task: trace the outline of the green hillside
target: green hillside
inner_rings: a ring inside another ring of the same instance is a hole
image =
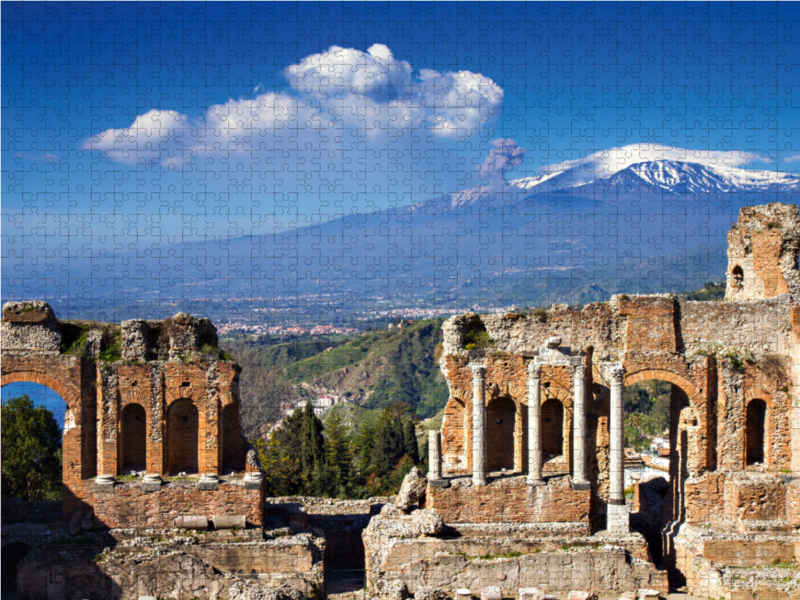
[[[258,357],[255,363],[258,368],[276,368],[288,389],[295,390],[298,396],[336,395],[345,397],[351,402],[368,409],[380,409],[395,401],[402,401],[415,408],[420,418],[432,417],[445,406],[448,395],[447,385],[434,357],[443,319],[413,321],[401,328],[378,329],[336,340],[296,340],[286,343],[270,344],[265,340],[257,350]]]

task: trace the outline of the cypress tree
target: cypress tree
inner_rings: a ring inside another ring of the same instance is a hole
[[[324,460],[324,447],[323,426],[321,422],[315,415],[310,401],[308,401],[304,410],[300,434],[301,438],[300,455],[300,460],[302,468],[302,474],[304,482],[309,482],[313,477],[313,471],[316,464]]]
[[[420,461],[418,445],[417,441],[415,424],[411,419],[407,419],[404,423],[403,428],[403,433],[405,452],[412,460],[416,466]]]
[[[372,462],[379,476],[385,475],[391,471],[405,452],[405,447],[402,427],[402,423],[396,420],[386,419],[382,419],[376,438]]]

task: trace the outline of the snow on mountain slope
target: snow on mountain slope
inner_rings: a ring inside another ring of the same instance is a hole
[[[685,194],[777,192],[800,193],[800,176],[786,173],[745,169],[735,166],[743,163],[748,157],[741,154],[712,151],[692,151],[656,146],[633,145],[596,153],[582,159],[549,166],[539,175],[509,181],[509,185],[532,193],[565,190],[593,185],[599,185],[605,188],[621,185],[645,185],[670,193],[681,193]]]

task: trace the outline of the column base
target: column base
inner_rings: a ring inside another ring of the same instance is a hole
[[[487,483],[487,481],[484,477],[483,479],[474,477],[473,476],[472,481],[473,485],[480,486],[485,486]]]
[[[146,493],[151,492],[159,492],[161,488],[162,481],[160,475],[156,474],[146,474],[143,479],[141,485],[141,491]]]
[[[587,480],[577,480],[573,479],[570,483],[570,488],[573,490],[581,490],[583,491],[591,489],[591,483]]]
[[[607,532],[617,535],[626,535],[630,533],[630,522],[628,508],[626,504],[613,504],[609,503],[607,506]]]
[[[198,489],[205,491],[215,491],[219,490],[219,476],[215,474],[203,474],[198,482]]]
[[[542,479],[528,478],[526,481],[527,485],[532,486],[545,486],[546,482]]]
[[[264,478],[263,473],[259,472],[251,472],[245,474],[244,479],[244,488],[248,490],[257,490],[261,488]]]
[[[450,482],[445,479],[428,479],[428,483],[430,487],[435,488],[446,488],[450,486]]]
[[[98,475],[95,479],[94,488],[95,493],[113,493],[116,479],[114,475]]]

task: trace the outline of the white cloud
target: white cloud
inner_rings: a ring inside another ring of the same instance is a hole
[[[469,71],[445,72],[423,69],[415,76],[410,63],[395,59],[389,47],[376,43],[365,52],[334,46],[321,53],[311,55],[283,70],[291,88],[278,92],[267,92],[248,99],[234,100],[210,107],[201,122],[191,123],[189,117],[170,110],[152,110],[137,117],[131,127],[107,130],[84,141],[83,148],[101,151],[112,160],[130,164],[157,161],[173,166],[181,165],[193,156],[268,151],[332,151],[338,148],[351,148],[353,142],[388,143],[413,136],[416,142],[432,143],[429,134],[464,139],[477,131],[502,106],[503,90],[489,78]]]
[[[784,162],[789,163],[800,162],[800,155],[794,155],[784,159],[783,158]]]
[[[553,172],[574,169],[585,173],[588,181],[602,177],[606,177],[637,163],[664,160],[680,162],[690,162],[722,169],[729,167],[739,167],[757,160],[764,160],[751,152],[716,150],[690,150],[648,143],[639,143],[601,151],[579,159],[548,166],[544,171]]]

